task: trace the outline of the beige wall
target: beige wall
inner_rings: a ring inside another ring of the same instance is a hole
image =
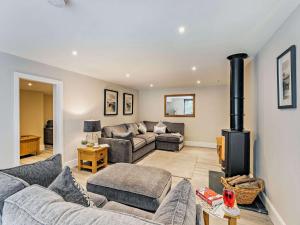
[[[300,107],[299,103],[300,95],[300,63],[299,59],[300,53],[300,32],[299,28],[300,14],[300,7],[299,7],[275,34],[259,53],[254,61],[255,65],[255,75],[257,80],[258,100],[258,126],[257,141],[255,151],[255,173],[258,177],[262,177],[266,183],[266,188],[265,193],[275,210],[270,209],[270,216],[275,224],[281,224],[294,225],[299,224],[299,215],[300,211],[299,207],[300,197],[298,193],[300,189]],[[297,92],[298,106],[296,109],[286,109],[279,110],[277,107],[277,82],[276,59],[279,55],[293,44],[297,45],[297,84],[298,94]]]
[[[44,106],[43,110],[44,114],[43,117],[44,115],[44,124],[46,124],[48,120],[53,120],[53,95],[44,94]]]
[[[20,93],[20,135],[35,135],[41,137],[40,143],[43,144],[43,135],[44,113],[44,94],[40,92],[29,91],[21,90]]]
[[[139,120],[149,120],[154,121],[163,120],[175,122],[181,122],[185,123],[185,140],[188,141],[215,143],[215,137],[221,134],[221,129],[229,127],[229,91],[228,86],[213,86],[209,87],[188,88],[180,89],[157,89],[140,91],[139,96]],[[196,94],[195,101],[196,103],[195,108],[196,118],[168,117],[164,117],[164,95],[169,94],[192,94]]]
[[[53,96],[45,94],[41,92],[35,91],[21,90],[20,93],[20,135],[35,135],[41,137],[40,142],[42,147],[44,142],[44,134],[43,129],[45,124],[47,120],[53,119]]]
[[[123,87],[100,80],[47,65],[35,62],[18,57],[3,53],[0,53],[0,100],[2,107],[0,113],[0,141],[2,144],[0,151],[0,168],[6,168],[14,165],[14,161],[13,146],[14,142],[13,99],[14,91],[13,78],[14,72],[21,72],[50,78],[59,80],[63,82],[63,102],[64,122],[63,126],[64,142],[64,162],[76,160],[77,156],[76,148],[85,136],[83,132],[83,121],[87,119],[100,119],[103,125],[107,125],[128,122],[133,122],[137,120],[138,96],[138,91]],[[104,89],[107,88],[119,91],[119,116],[114,116],[104,117],[103,113],[104,97]],[[123,92],[134,93],[134,114],[129,116],[122,116],[122,96]]]

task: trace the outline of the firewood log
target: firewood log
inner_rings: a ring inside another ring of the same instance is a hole
[[[230,182],[240,177],[240,175],[238,175],[236,176],[225,179],[228,181],[226,182]]]
[[[250,182],[256,181],[256,179],[254,178],[245,177],[240,179],[239,178],[231,182],[230,185],[234,186],[240,184]]]

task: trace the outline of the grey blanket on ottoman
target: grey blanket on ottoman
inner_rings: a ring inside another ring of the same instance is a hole
[[[108,200],[118,202],[138,208],[155,212],[171,188],[172,177],[170,172],[158,168],[148,167],[137,165],[122,163],[117,163],[100,171],[88,179],[87,184],[87,191],[106,196]]]

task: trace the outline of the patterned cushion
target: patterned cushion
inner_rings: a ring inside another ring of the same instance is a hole
[[[70,202],[71,202],[82,205],[86,207],[95,207],[94,203],[93,203],[89,197],[87,192],[83,189],[81,185],[77,183],[75,179],[72,175],[72,173],[69,167],[68,166],[63,169],[63,170],[60,175],[56,178],[48,188],[49,189],[55,192],[64,198],[65,201]]]
[[[134,136],[138,135],[139,133],[138,129],[138,125],[135,123],[128,123],[130,124],[126,124],[129,132],[132,132]]]
[[[48,187],[62,171],[62,162],[61,155],[57,154],[43,161],[37,162],[32,164],[24,165],[8,169],[0,170],[3,172],[19,178],[25,181],[31,185],[36,184],[38,184],[45,187]]]
[[[138,130],[141,134],[145,134],[147,132],[147,128],[145,124],[142,122],[140,122],[138,126]]]
[[[166,133],[166,126],[154,126],[154,133],[158,134],[162,134]]]
[[[154,126],[158,123],[156,122],[148,121],[144,121],[144,123],[146,127],[148,132],[153,132],[154,130]]]
[[[0,172],[0,221],[1,219],[2,211],[4,203],[4,200],[10,196],[30,185],[28,183],[16,177]]]
[[[153,218],[154,221],[157,222],[168,225],[196,225],[196,201],[194,192],[191,183],[186,179],[184,179],[175,186],[169,193],[163,201],[160,206],[157,210]]]
[[[133,150],[134,152],[140,149],[146,145],[146,141],[145,140],[141,138],[136,137],[132,139],[133,141]]]

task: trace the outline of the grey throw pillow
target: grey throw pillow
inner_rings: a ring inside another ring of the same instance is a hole
[[[170,191],[157,210],[153,218],[154,221],[167,225],[192,225],[196,223],[196,201],[194,192],[191,184],[186,178],[180,182]]]
[[[95,207],[95,204],[92,202],[87,193],[80,184],[77,183],[75,179],[72,175],[72,173],[69,167],[67,165],[59,175],[51,184],[48,188],[49,189],[55,192],[61,196],[65,201],[74,203],[82,205],[86,207]]]
[[[138,125],[135,123],[131,123],[127,124],[128,131],[133,133],[134,137],[135,136],[139,134],[138,128]]]
[[[133,146],[134,146],[133,139],[134,136],[132,132],[126,132],[122,133],[112,132],[112,137],[118,139],[130,140],[130,141],[132,145]]]
[[[1,170],[1,172],[17,177],[25,181],[31,185],[36,184],[40,185],[44,187],[48,187],[59,174],[61,173],[62,169],[62,162],[61,155],[57,154],[43,161],[37,162],[32,164],[24,165],[12,168]]]
[[[141,123],[140,122],[138,126],[138,130],[141,134],[145,134],[147,132],[147,128],[146,125],[142,122]]]

